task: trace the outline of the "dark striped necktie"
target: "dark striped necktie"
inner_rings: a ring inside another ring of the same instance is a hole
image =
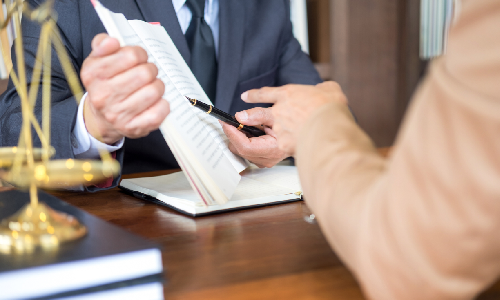
[[[211,29],[204,19],[205,0],[187,0],[186,4],[192,13],[192,20],[185,34],[186,39],[191,52],[191,57],[190,66],[193,73],[204,90],[212,102],[215,104],[217,73],[217,65],[214,38]]]

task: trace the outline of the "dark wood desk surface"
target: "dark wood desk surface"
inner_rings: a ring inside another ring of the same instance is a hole
[[[50,192],[56,196],[88,212],[137,234],[157,242],[163,246],[163,261],[166,272],[165,299],[320,299],[365,299],[353,276],[341,262],[328,245],[317,224],[308,224],[304,219],[307,209],[302,201],[298,202],[195,218],[188,217],[165,207],[143,201],[123,193],[116,188],[111,190],[94,193]],[[482,295],[477,299],[485,300],[500,299],[500,283],[496,284]],[[141,176],[150,176],[170,173],[169,171],[137,174]]]
[[[95,193],[50,192],[54,195],[88,212],[137,234],[157,242],[163,246],[163,261],[166,272],[165,299],[364,299],[359,287],[351,274],[342,264],[326,242],[317,224],[307,223],[304,219],[307,209],[303,201],[196,218],[186,216],[167,208],[138,199],[123,193],[116,188],[111,190]],[[166,171],[140,174],[141,176],[166,174]]]
[[[56,196],[88,212],[137,234],[155,241],[162,245],[163,260],[167,283],[164,289],[165,299],[316,299],[365,299],[353,276],[331,249],[322,234],[317,224],[307,223],[304,219],[307,209],[303,201],[196,218],[188,217],[165,207],[143,201],[123,193],[116,188],[111,190],[91,194],[85,193],[51,192]],[[478,298],[484,300],[500,299],[500,284],[498,283]],[[152,176],[170,173],[166,171],[139,174],[143,176]]]

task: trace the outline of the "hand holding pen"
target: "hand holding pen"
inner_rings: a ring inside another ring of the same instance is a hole
[[[256,127],[250,126],[246,126],[238,122],[235,117],[225,112],[218,109],[211,105],[206,104],[200,101],[185,96],[191,103],[194,106],[198,108],[216,118],[226,123],[235,127],[239,130],[251,136],[256,137],[261,136],[266,134],[264,131]]]

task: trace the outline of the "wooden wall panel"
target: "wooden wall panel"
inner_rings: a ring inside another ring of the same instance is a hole
[[[418,10],[412,10],[418,1],[408,0],[332,0],[330,4],[331,40],[331,65],[330,70],[332,79],[340,83],[349,99],[350,105],[360,125],[374,140],[379,147],[392,145],[409,97],[415,86],[415,80],[418,76],[418,49]],[[417,34],[413,31],[417,27]]]
[[[308,0],[307,3],[308,27],[309,43],[309,50],[311,58],[314,63],[325,63],[329,64],[330,60],[330,0]]]

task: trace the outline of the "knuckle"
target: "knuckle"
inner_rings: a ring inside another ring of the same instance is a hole
[[[282,93],[283,97],[285,97],[287,99],[291,97],[292,95],[293,97],[294,90],[293,92],[293,87],[291,85],[287,85],[282,88]]]
[[[132,65],[136,65],[140,63],[140,55],[137,48],[135,47],[126,47],[122,49],[125,61]]]
[[[152,92],[151,90],[152,95],[156,101],[163,101],[162,97],[164,92],[164,84],[160,81],[156,81],[151,85]]]
[[[156,76],[156,75],[153,74],[152,70],[149,66],[145,65],[141,66],[136,69],[136,79],[140,81],[141,83],[146,84],[147,84],[153,81]]]
[[[97,97],[93,97],[93,96],[88,98],[89,104],[93,107],[98,110],[103,110],[105,106],[105,98],[102,96],[104,95],[101,95]]]
[[[154,85],[152,85],[150,84],[144,88],[145,96],[147,99],[153,102],[156,102],[161,96],[159,89]]]
[[[163,114],[160,113],[156,113],[152,116],[151,121],[151,126],[155,128],[156,128],[160,126],[164,119],[164,118]]]
[[[159,72],[157,66],[155,64],[151,63],[147,63],[146,66],[148,66],[148,67],[150,71],[151,77],[152,75],[152,80],[157,77]]]
[[[118,118],[118,115],[116,113],[112,112],[108,112],[104,114],[106,121],[112,124],[115,124]]]
[[[250,156],[252,153],[251,149],[248,145],[244,144],[240,144],[238,148],[238,152],[243,156]]]
[[[151,85],[145,85],[140,91],[144,100],[147,101],[149,102],[147,103],[152,103],[154,99],[155,90],[153,86]]]
[[[80,77],[84,86],[85,86],[91,83],[94,76],[90,66],[87,65],[87,66],[84,65],[80,73]]]
[[[130,128],[127,128],[123,129],[124,133],[127,137],[133,138],[137,138],[140,137],[140,134],[142,130],[138,128],[134,127]]]
[[[162,99],[159,101],[162,101],[163,104],[161,105],[163,106],[162,113],[162,117],[165,118],[170,112],[170,106],[168,102],[166,100]]]
[[[138,128],[134,130],[134,136],[138,138],[141,137],[142,137],[148,134],[149,132],[148,130],[144,129],[142,129]]]
[[[260,107],[258,108],[258,112],[260,119],[264,119],[262,120],[268,119],[270,113],[271,113],[269,109],[268,108],[264,108]]]
[[[142,63],[146,63],[148,59],[148,55],[146,51],[142,47],[138,46],[134,46],[133,48],[134,48],[136,52],[140,62]]]
[[[267,161],[263,164],[264,167],[269,168],[273,167],[275,165],[271,162]]]
[[[160,96],[161,97],[162,97],[165,91],[165,84],[160,79],[156,79],[154,82],[155,85],[157,85],[158,92]]]

